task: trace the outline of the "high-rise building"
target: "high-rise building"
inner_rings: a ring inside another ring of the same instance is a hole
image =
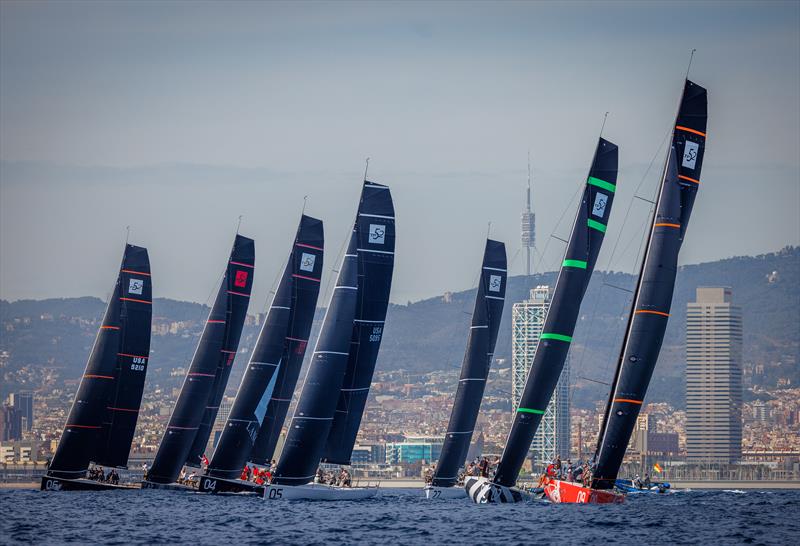
[[[6,403],[0,406],[0,441],[13,441],[22,439],[22,417],[20,412],[15,409],[12,405]]]
[[[686,439],[687,459],[692,462],[735,463],[741,459],[742,430],[742,317],[740,308],[732,303],[731,289],[720,287],[698,287],[696,291],[696,301],[687,304],[686,349],[687,364],[686,375],[686,400],[687,406]]]
[[[9,403],[16,411],[20,413],[20,417],[22,421],[22,430],[29,431],[33,428],[33,423],[34,413],[33,415],[34,397],[33,392],[29,391],[22,391],[18,393],[11,393],[9,396]]]
[[[550,302],[550,290],[548,286],[538,286],[530,291],[530,299],[514,304],[512,308],[512,417],[519,406],[529,371],[534,359]],[[557,454],[565,458],[570,456],[569,362],[567,359],[555,390],[532,442],[532,453],[536,463],[552,460]]]
[[[209,445],[207,447],[207,452],[210,454],[217,445],[229,417],[234,399],[231,397],[224,397],[220,404],[216,418],[212,428]]]

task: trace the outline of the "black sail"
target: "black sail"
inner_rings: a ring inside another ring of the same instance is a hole
[[[177,478],[183,464],[198,466],[210,433],[210,425],[215,417],[237,349],[249,301],[254,269],[254,241],[237,234],[221,285],[192,360],[189,369],[152,466],[148,474],[148,480],[159,483],[173,483]]]
[[[486,243],[467,345],[455,398],[442,451],[434,473],[433,486],[450,487],[456,484],[458,473],[466,458],[482,400],[494,351],[504,305],[507,274],[507,261],[504,243],[488,239]]]
[[[48,471],[49,475],[62,478],[83,478],[91,460],[109,466],[126,466],[138,414],[149,355],[152,305],[152,293],[148,255],[146,248],[126,245],[119,274],[72,406],[60,441]]]
[[[281,370],[292,366],[293,390],[305,352],[318,296],[323,265],[323,221],[303,215],[285,268],[224,428],[207,470],[211,476],[230,479],[237,478],[248,458],[267,416],[272,412],[271,423],[276,426],[269,428],[265,434],[270,435],[274,427],[280,432],[289,401],[276,403],[274,393]],[[287,383],[287,373],[283,372],[283,383]]]
[[[300,485],[307,483],[314,477],[334,416],[347,365],[357,302],[357,257],[358,239],[355,231],[351,236],[325,316],[295,412],[290,422],[288,433],[272,482],[277,484]]]
[[[389,300],[394,264],[395,236],[395,225],[393,201],[388,186],[365,181],[353,232],[357,235],[358,299],[347,368],[335,415],[322,457],[323,463],[350,464],[350,459],[367,400],[382,338]]]
[[[699,183],[706,139],[707,107],[706,89],[686,80],[672,140],[661,182],[659,194],[625,336],[606,410],[599,440],[593,482],[594,488],[605,489],[613,487],[658,358],[671,308],[679,251],[685,235]]]
[[[495,483],[509,487],[515,484],[536,432],[556,387],[568,353],[582,302],[599,254],[610,215],[616,187],[618,164],[618,146],[600,137],[572,229],[540,338],[506,445],[494,478]]]

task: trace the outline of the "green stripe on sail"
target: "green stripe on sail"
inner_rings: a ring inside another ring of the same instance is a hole
[[[573,267],[577,268],[586,269],[587,267],[587,261],[569,259],[565,259],[562,264],[562,267]]]
[[[543,410],[539,410],[535,409],[523,408],[521,407],[517,409],[517,412],[526,413],[530,413],[542,415],[546,412]]]
[[[615,191],[615,185],[600,179],[589,176],[587,183],[606,190],[612,193],[616,192]]]
[[[588,219],[587,222],[588,227],[599,231],[605,233],[606,229],[606,225],[592,219]]]
[[[553,333],[543,333],[540,335],[540,339],[549,339],[562,341],[570,343],[572,341],[572,337],[565,335]]]

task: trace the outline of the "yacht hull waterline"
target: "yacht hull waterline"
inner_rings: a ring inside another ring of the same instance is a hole
[[[465,498],[467,495],[466,491],[461,487],[457,486],[447,487],[441,487],[430,485],[426,485],[423,490],[426,499],[440,499],[444,500]]]
[[[378,486],[354,487],[341,487],[324,484],[311,483],[303,485],[284,485],[272,484],[265,486],[263,496],[264,501],[297,500],[323,500],[327,501],[346,500],[358,500],[375,497],[378,491]]]

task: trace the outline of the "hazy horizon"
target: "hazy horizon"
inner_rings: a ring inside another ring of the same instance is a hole
[[[256,276],[251,311],[262,308],[287,253],[307,194],[306,213],[325,221],[327,285],[354,217],[366,158],[370,156],[369,178],[390,186],[395,200],[398,236],[392,302],[403,303],[474,287],[489,221],[491,237],[506,242],[511,274],[524,272],[519,233],[525,193],[527,151],[531,152],[537,232],[536,272],[555,270],[564,246],[550,235],[566,236],[575,208],[574,192],[583,182],[606,110],[610,112],[603,135],[620,146],[618,193],[598,268],[632,272],[650,205],[632,196],[652,197],[662,167],[664,139],[672,123],[691,48],[697,48],[689,77],[709,89],[709,135],[702,182],[681,257],[681,265],[770,252],[800,243],[800,4],[779,2],[557,3],[259,3],[1,2],[0,27],[0,298],[9,300],[92,295],[103,297],[111,288],[129,224],[132,243],[149,247],[155,296],[203,303],[216,287],[241,214],[241,233],[256,239]]]

